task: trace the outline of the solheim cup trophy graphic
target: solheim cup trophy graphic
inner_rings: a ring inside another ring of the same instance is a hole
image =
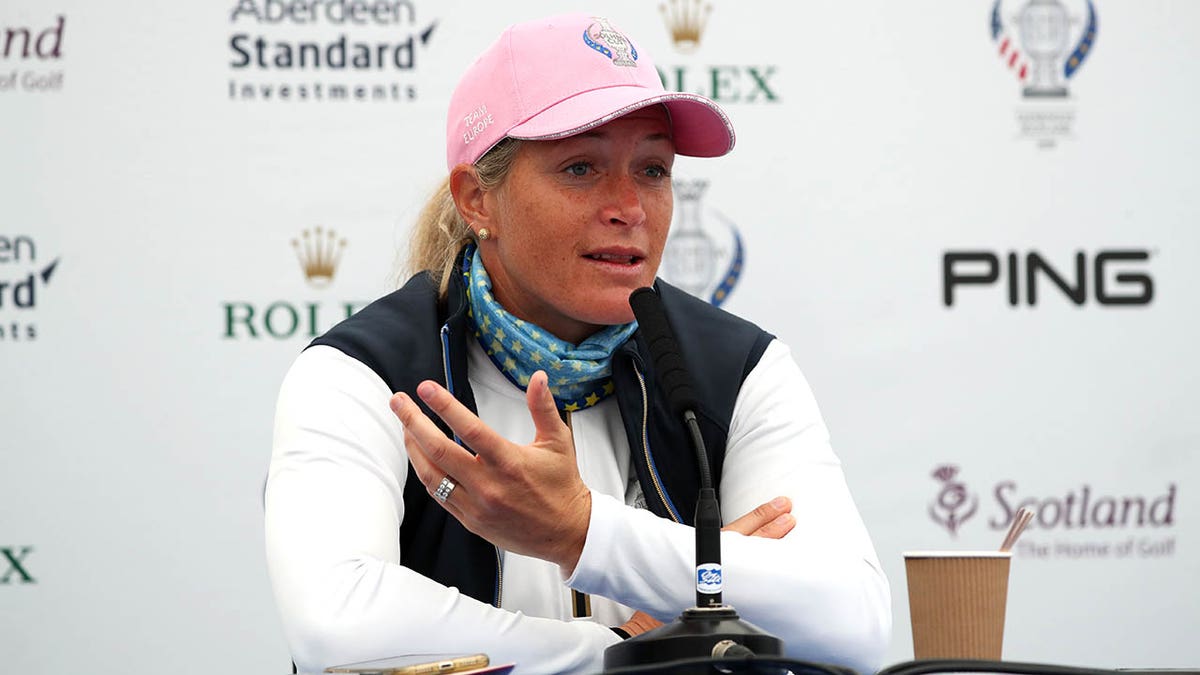
[[[676,180],[673,185],[678,199],[678,215],[672,227],[671,235],[666,245],[668,253],[664,260],[667,276],[672,283],[692,295],[701,297],[714,280],[717,254],[715,242],[701,229],[700,210],[701,198],[708,185],[707,180]]]
[[[1092,49],[1097,34],[1097,17],[1092,0],[1027,0],[1016,13],[1010,13],[1016,3],[996,0],[991,11],[991,35],[998,48],[1000,58],[1023,86],[1022,93],[1026,99],[1066,98],[1069,94],[1067,83],[1076,73]],[[1077,10],[1072,13],[1067,4]]]
[[[692,295],[717,306],[722,306],[740,280],[745,262],[745,246],[737,225],[718,211],[705,207],[703,197],[710,183],[703,179],[687,180],[676,178],[672,183],[676,197],[675,212],[660,271],[665,280]]]
[[[1066,9],[1059,0],[1031,0],[1020,12],[1018,20],[1018,35],[1024,49],[1032,64],[1031,80],[1022,93],[1027,97],[1065,97],[1069,93],[1059,72],[1059,66],[1063,61],[1061,57],[1068,45],[1069,16]]]

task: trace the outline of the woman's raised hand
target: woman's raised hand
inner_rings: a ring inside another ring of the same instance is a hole
[[[585,542],[591,511],[591,493],[579,475],[571,431],[560,419],[543,370],[533,375],[527,388],[527,404],[536,430],[534,440],[526,446],[513,443],[499,435],[437,383],[425,380],[417,388],[417,396],[440,417],[475,455],[448,438],[405,393],[392,396],[391,407],[404,426],[405,442],[411,463],[428,492],[433,496],[445,477],[456,485],[442,505],[471,531],[503,549],[556,563],[569,575],[574,571]]]
[[[393,410],[404,426],[405,444],[416,474],[432,496],[446,477],[456,485],[442,505],[468,529],[504,549],[558,564],[570,576],[584,547],[591,510],[591,494],[579,475],[571,431],[560,419],[544,371],[533,375],[527,390],[527,404],[536,430],[533,442],[522,446],[503,438],[434,381],[424,381],[417,387],[417,394],[436,415],[440,416],[475,456],[446,436],[405,393],[397,393],[390,401]],[[790,500],[780,497],[762,505],[722,529],[746,535],[780,539],[795,526]]]

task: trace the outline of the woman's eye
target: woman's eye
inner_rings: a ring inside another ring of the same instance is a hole
[[[659,165],[649,166],[645,171],[648,177],[655,178],[666,178],[670,176],[670,171],[665,166]]]
[[[590,169],[590,165],[584,162],[580,162],[571,165],[566,168],[566,172],[574,176],[581,177],[586,176]]]

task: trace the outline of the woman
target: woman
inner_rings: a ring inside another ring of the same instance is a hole
[[[675,155],[718,156],[731,150],[734,136],[724,112],[703,97],[664,91],[649,57],[605,19],[572,14],[514,25],[467,70],[452,97],[447,132],[448,179],[426,208],[413,236],[413,280],[319,338],[298,358],[281,388],[267,499],[267,548],[271,575],[293,656],[302,670],[413,652],[487,652],[495,662],[517,661],[522,672],[598,672],[604,647],[672,618],[693,602],[692,514],[699,476],[678,421],[667,412],[627,301],[631,290],[654,283],[673,209],[670,172]],[[891,631],[888,587],[848,490],[814,401],[787,348],[756,327],[660,283],[658,290],[696,376],[701,418],[727,523],[723,541],[727,596],[747,619],[783,638],[790,656],[876,669]]]

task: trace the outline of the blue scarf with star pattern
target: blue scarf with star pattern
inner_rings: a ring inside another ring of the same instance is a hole
[[[637,328],[636,322],[605,327],[577,345],[562,340],[535,325],[517,318],[502,307],[492,294],[492,284],[476,246],[471,243],[464,252],[463,269],[470,308],[469,315],[474,325],[476,338],[496,367],[515,385],[524,391],[536,370],[545,370],[549,379],[550,390],[560,411],[574,411],[593,406],[613,393],[611,378],[611,358],[615,349],[628,340]]]

